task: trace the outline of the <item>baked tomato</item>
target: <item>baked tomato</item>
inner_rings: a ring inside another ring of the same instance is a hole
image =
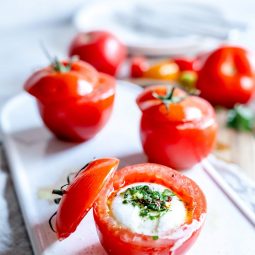
[[[116,36],[106,31],[93,31],[87,32],[79,33],[75,36],[71,43],[69,50],[69,56],[77,55],[80,59],[89,63],[93,66],[99,71],[111,75],[115,75],[121,63],[125,60],[127,52],[126,47]]]
[[[216,138],[217,124],[215,118],[215,113],[213,107],[205,100],[196,96],[190,96],[183,91],[177,88],[171,88],[166,85],[149,87],[140,94],[137,99],[137,103],[142,112],[140,127],[140,135],[143,148],[148,157],[148,161],[166,165],[178,170],[190,168],[200,161],[210,153],[213,148]]]
[[[66,185],[62,186],[60,190],[53,190],[53,194],[61,195],[61,199],[57,200],[59,204],[59,207],[57,211],[51,218],[49,222],[52,229],[56,232],[58,239],[62,240],[67,237],[75,231],[80,222],[85,216],[93,205],[101,190],[107,182],[111,180],[115,171],[119,164],[119,160],[115,158],[103,158],[92,161],[88,164],[82,169],[77,173],[73,181],[69,184],[69,179]],[[56,219],[55,230],[53,226],[52,220],[55,215]]]
[[[154,164],[146,163],[126,167],[116,172],[112,181],[107,184],[102,190],[93,207],[94,217],[101,243],[108,255],[118,255],[122,254],[139,255],[176,255],[183,254],[189,249],[196,239],[200,231],[204,221],[206,213],[206,201],[202,191],[192,180],[176,171],[164,166]],[[184,216],[183,221],[173,227],[172,223],[179,220],[182,213],[179,209],[183,206],[184,210]],[[152,233],[144,234],[151,226],[156,235]],[[169,212],[171,219],[166,218]],[[156,231],[163,231],[159,233]]]
[[[108,120],[112,111],[115,92],[115,80],[111,77],[105,74],[99,73],[90,65],[82,61],[70,62],[66,61],[60,62],[55,60],[51,65],[36,72],[28,78],[24,86],[26,91],[36,97],[42,119],[47,127],[60,139],[76,142],[86,141],[96,135],[104,126]]]
[[[243,104],[248,102],[253,96],[255,89],[254,71],[251,60],[251,54],[245,49],[238,47],[224,46],[217,49],[207,56],[199,72],[197,84],[197,88],[201,91],[201,96],[206,99],[214,105],[220,105],[231,109],[235,104],[239,103]]]

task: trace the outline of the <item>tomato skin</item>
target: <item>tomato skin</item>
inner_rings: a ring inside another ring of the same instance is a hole
[[[197,84],[197,88],[201,91],[201,96],[206,99],[214,105],[220,105],[231,109],[237,103],[245,104],[251,99],[255,91],[255,84],[253,68],[250,53],[246,50],[242,48],[229,46],[224,46],[217,49],[207,56],[199,72]]]
[[[38,101],[38,104],[41,116],[45,124],[59,139],[64,140],[75,142],[81,142],[86,141],[94,137],[105,125],[110,118],[113,106],[114,98],[114,91],[106,97],[99,99],[95,101],[88,101],[85,99],[81,99],[73,100],[55,104],[43,104]]]
[[[56,231],[58,239],[62,240],[62,239],[66,238],[75,231],[80,222],[86,215],[92,206],[94,202],[98,196],[101,190],[106,183],[110,181],[119,163],[119,160],[115,158],[101,158],[95,160],[91,162],[76,175],[74,179],[67,187],[61,198],[58,210],[56,216]],[[85,200],[84,198],[84,194],[86,194]]]
[[[71,42],[69,50],[69,56],[77,55],[80,59],[89,63],[93,66],[99,71],[113,76],[116,74],[117,70],[121,63],[125,60],[127,52],[126,47],[116,36],[106,31],[92,31],[90,32],[78,33]]]
[[[171,103],[168,111],[160,100],[153,98],[152,94],[153,92],[166,91],[166,86],[154,86],[141,93],[137,100],[139,106],[143,113],[142,114],[140,125],[140,135],[143,148],[145,153],[148,157],[149,162],[160,163],[178,170],[186,169],[190,168],[199,162],[211,152],[216,141],[217,127],[214,110],[208,102],[201,98],[193,96],[188,96],[178,103]],[[178,89],[174,95],[182,93]]]
[[[73,63],[70,72],[58,72],[54,70],[52,66],[49,66],[39,70],[32,74],[27,80],[24,85],[24,89],[29,93],[36,97],[40,102],[45,103],[74,99],[80,98],[84,95],[83,91],[85,90],[85,94],[89,94],[86,90],[90,91],[95,87],[98,81],[98,74],[96,70],[90,65],[84,62],[78,61]],[[83,90],[80,90],[81,84],[85,85]],[[61,64],[65,65],[68,63],[64,60]]]
[[[148,70],[149,66],[148,60],[144,57],[135,57],[131,59],[130,66],[130,76],[133,78],[141,78],[146,70]]]
[[[99,73],[91,66],[81,61],[79,61],[72,64],[71,70],[67,72],[57,72],[50,66],[36,72],[29,78],[25,84],[25,90],[36,97],[40,114],[44,123],[53,134],[60,139],[75,142],[82,142],[92,138],[105,126],[111,114],[115,95],[115,80],[111,77],[105,74]]]
[[[151,236],[144,235],[135,233],[124,227],[119,225],[109,211],[108,200],[114,192],[127,185],[137,182],[149,182],[161,184],[171,189],[175,192],[180,195],[187,205],[192,207],[192,216],[191,222],[193,219],[200,221],[201,215],[206,213],[206,201],[202,192],[199,188],[193,181],[176,171],[165,166],[154,164],[146,163],[126,167],[116,172],[113,179],[113,182],[107,184],[107,186],[101,191],[101,195],[94,204],[93,211],[99,237],[102,245],[109,255],[129,254],[132,255],[168,255],[174,254],[179,255],[185,253],[195,241],[200,231],[203,224],[202,222],[198,229],[192,233],[190,238],[189,238],[176,249],[172,251],[174,245],[177,240],[170,237],[153,240]]]
[[[182,72],[183,71],[194,71],[194,61],[193,59],[185,58],[174,58],[169,60],[175,62],[178,66],[180,71]]]

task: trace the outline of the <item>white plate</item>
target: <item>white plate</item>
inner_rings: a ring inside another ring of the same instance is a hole
[[[62,142],[54,138],[51,134],[42,124],[34,99],[26,94],[21,94],[10,101],[3,110],[1,121],[4,138],[4,143],[10,165],[13,179],[22,211],[35,254],[51,255],[56,254],[74,255],[83,254],[106,255],[98,240],[91,211],[81,223],[76,232],[67,239],[61,242],[57,241],[55,235],[49,228],[48,219],[57,209],[56,205],[38,197],[42,191],[58,187],[65,182],[65,176],[69,173],[80,168],[94,157],[113,156],[120,158],[122,166],[147,161],[142,151],[138,135],[140,113],[134,101],[141,89],[134,85],[124,82],[118,82],[117,95],[113,114],[107,126],[93,139],[87,143],[77,144]],[[243,216],[207,175],[199,165],[197,167],[185,173],[197,182],[204,191],[208,202],[208,216],[203,230],[197,241],[190,251],[189,255],[255,255],[254,241],[255,231],[253,227]]]
[[[223,15],[217,7],[208,5],[204,3],[193,3],[187,0],[183,1],[153,0],[125,0],[119,1],[111,0],[107,0],[85,5],[74,17],[74,24],[78,30],[83,31],[95,30],[99,29],[107,30],[117,35],[129,48],[131,54],[142,54],[150,56],[191,54],[198,51],[211,49],[224,40],[228,39],[229,32],[229,28]]]

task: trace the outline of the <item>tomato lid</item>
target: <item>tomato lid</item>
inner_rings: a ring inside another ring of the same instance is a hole
[[[60,201],[59,207],[56,213],[56,225],[55,230],[57,234],[58,239],[63,239],[67,237],[74,232],[81,221],[86,215],[91,208],[98,197],[101,190],[108,181],[112,178],[115,171],[119,163],[119,160],[115,158],[101,158],[91,162],[80,171],[75,177],[73,181],[69,184],[65,190],[61,189],[63,192],[62,197]]]
[[[201,98],[196,96],[191,96],[181,89],[177,88],[170,87],[166,85],[155,85],[157,86],[152,86],[146,89],[139,95],[137,99],[137,103],[142,112],[148,114],[149,118],[154,120],[154,123],[168,122],[169,123],[181,123],[194,122],[203,120],[214,117],[214,111],[212,106],[208,102]]]

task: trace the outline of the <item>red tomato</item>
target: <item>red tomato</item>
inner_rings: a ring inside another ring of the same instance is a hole
[[[175,62],[178,66],[180,71],[182,72],[183,71],[194,71],[194,65],[193,67],[194,61],[193,59],[185,58],[171,58],[171,61]]]
[[[142,57],[135,57],[131,59],[130,68],[130,76],[133,78],[141,78],[146,70],[148,70],[149,66],[149,64],[146,58]]]
[[[217,126],[215,118],[215,113],[213,108],[208,102],[201,98],[194,96],[189,96],[181,90],[176,88],[173,94],[168,93],[168,86],[162,85],[150,87],[143,91],[137,99],[137,103],[142,112],[142,116],[140,126],[140,136],[144,151],[147,154],[149,161],[166,165],[178,170],[190,168],[200,161],[210,153],[216,140],[216,136]]]
[[[150,255],[155,254],[159,255],[184,254],[195,241],[202,227],[206,211],[206,200],[201,190],[192,180],[176,171],[164,166],[154,164],[146,163],[126,167],[116,172],[114,176],[113,181],[108,183],[102,190],[101,195],[94,204],[93,211],[96,224],[101,244],[109,255],[118,255],[122,254],[139,255]],[[123,187],[138,182],[149,182],[163,185],[171,189],[179,195],[185,203],[190,212],[190,216],[186,223],[177,230],[180,235],[176,238],[173,234],[166,238],[159,238],[155,241],[151,236],[135,233],[129,229],[119,224],[112,215],[109,209],[109,204],[116,193]],[[197,228],[192,228],[191,225],[194,221],[198,223]]]
[[[127,51],[125,45],[121,43],[119,39],[111,33],[104,31],[90,31],[92,32],[80,33],[76,35],[71,43],[69,50],[69,56],[77,55],[80,59],[89,63],[93,66],[99,71],[111,75],[115,75],[120,64],[125,60]]]
[[[236,104],[239,103],[243,104],[248,102],[253,96],[255,89],[255,84],[253,68],[252,66],[250,53],[246,50],[238,47],[224,46],[214,51],[208,56],[199,72],[197,87],[201,92],[201,96],[209,101],[214,105],[220,105],[231,108]]]
[[[64,62],[57,62],[51,65],[34,73],[26,82],[24,86],[26,91],[36,97],[41,116],[45,124],[58,138],[75,142],[79,142],[87,140],[96,135],[104,126],[108,120],[112,110],[115,92],[115,80],[106,74],[98,73],[92,66],[81,61],[72,63]]]
[[[85,168],[80,171],[71,184],[68,184],[66,190],[60,189],[57,193],[62,195],[57,213],[56,214],[56,232],[59,239],[63,239],[67,237],[75,231],[80,222],[85,216],[93,205],[94,201],[95,201],[104,185],[110,180],[119,164],[119,160],[114,158],[102,158],[91,162]]]

